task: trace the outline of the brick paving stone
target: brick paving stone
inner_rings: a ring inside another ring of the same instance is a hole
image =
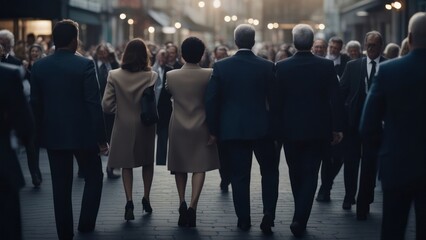
[[[193,229],[181,228],[177,226],[179,201],[173,175],[168,172],[166,166],[155,166],[155,171],[151,194],[152,214],[142,213],[141,199],[143,195],[143,187],[140,167],[134,170],[134,179],[133,196],[135,204],[135,220],[130,222],[124,221],[124,208],[126,201],[121,179],[111,180],[104,177],[102,198],[98,216],[96,229],[93,233],[81,234],[76,230],[77,226],[84,180],[77,177],[77,163],[74,167],[73,195],[75,239],[82,240],[154,239],[158,240],[215,239],[219,240],[284,239],[295,239],[289,228],[293,212],[293,203],[288,174],[288,170],[283,154],[281,154],[279,195],[274,232],[273,236],[264,236],[259,228],[262,216],[261,190],[259,168],[257,162],[253,161],[251,185],[251,206],[252,228],[247,232],[240,232],[236,226],[237,219],[233,207],[231,187],[229,193],[221,193],[219,187],[220,179],[218,171],[207,172],[204,188],[200,198],[197,213],[197,228]],[[307,234],[301,239],[314,240],[372,240],[379,239],[380,233],[382,194],[379,186],[375,189],[375,202],[371,206],[371,213],[367,221],[356,221],[355,207],[348,211],[343,210],[341,206],[344,195],[343,175],[341,172],[336,179],[331,195],[332,200],[328,203],[319,203],[314,201],[311,215],[307,229]],[[42,149],[40,155],[40,165],[43,176],[43,182],[40,189],[33,189],[27,165],[25,152],[20,152],[19,157],[27,184],[21,191],[21,203],[24,240],[44,240],[57,239],[54,216],[50,171],[46,151]],[[413,213],[411,214],[408,226],[406,239],[415,239],[415,226]],[[188,185],[186,195],[188,203],[190,199],[191,187]],[[103,170],[108,159],[103,158]]]

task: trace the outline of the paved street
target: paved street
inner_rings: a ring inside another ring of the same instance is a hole
[[[288,169],[282,154],[280,169],[280,190],[274,232],[272,236],[267,237],[263,235],[259,227],[262,216],[261,191],[260,185],[259,168],[257,162],[253,161],[251,192],[251,213],[253,226],[249,232],[241,232],[236,226],[237,219],[234,212],[232,200],[232,193],[224,194],[220,192],[219,187],[220,178],[218,171],[207,172],[205,185],[201,195],[197,213],[197,228],[191,229],[177,227],[178,213],[178,197],[173,175],[168,172],[166,166],[156,166],[151,197],[151,202],[153,209],[152,215],[142,214],[141,200],[143,191],[140,168],[134,170],[134,186],[135,220],[130,222],[124,220],[125,195],[121,179],[111,180],[104,178],[103,193],[95,232],[88,234],[79,234],[77,230],[80,203],[84,184],[84,180],[77,177],[77,167],[75,163],[75,176],[73,188],[74,219],[75,239],[208,239],[295,239],[289,229],[293,211],[293,203],[288,174]],[[322,203],[314,202],[312,212],[304,239],[315,239],[322,240],[337,239],[346,240],[379,239],[380,233],[382,195],[380,189],[376,187],[376,194],[375,203],[371,205],[371,213],[367,221],[357,221],[355,215],[355,207],[350,211],[342,210],[341,206],[344,195],[343,177],[341,172],[337,177],[331,196],[333,200],[329,203]],[[21,192],[21,200],[24,240],[38,240],[57,239],[55,224],[50,173],[46,151],[42,149],[40,163],[43,178],[43,182],[40,189],[33,189],[27,165],[25,151],[19,154],[27,185]],[[413,216],[411,216],[406,239],[414,239],[414,227]],[[187,191],[187,203],[190,198],[190,185]],[[103,158],[103,165],[106,166],[107,158]]]

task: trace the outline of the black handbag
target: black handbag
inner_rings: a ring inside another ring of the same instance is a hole
[[[143,124],[147,126],[150,126],[158,122],[159,118],[156,103],[156,101],[154,89],[154,85],[145,89],[142,96],[141,101],[141,112],[140,117]]]

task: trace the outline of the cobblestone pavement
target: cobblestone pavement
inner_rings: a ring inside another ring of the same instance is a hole
[[[295,239],[289,228],[293,212],[293,200],[290,187],[287,166],[282,154],[280,169],[280,192],[278,202],[274,232],[273,236],[264,236],[259,228],[262,215],[261,193],[259,168],[257,162],[253,161],[251,185],[251,204],[252,228],[247,232],[240,231],[236,225],[237,219],[233,209],[232,193],[221,193],[219,187],[220,179],[218,171],[211,171],[206,174],[206,180],[197,211],[197,227],[193,229],[177,227],[179,201],[173,175],[168,172],[166,166],[156,166],[151,196],[153,211],[151,215],[142,212],[141,200],[143,193],[143,188],[140,168],[134,170],[134,186],[135,220],[130,222],[124,220],[125,195],[121,179],[111,180],[104,177],[103,192],[95,232],[81,235],[76,229],[80,208],[81,197],[84,184],[84,180],[77,177],[77,164],[75,164],[75,177],[73,187],[73,196],[75,239],[172,239],[216,239],[220,240],[235,239]],[[341,172],[336,179],[331,195],[332,201],[328,203],[322,203],[314,202],[306,234],[302,239],[309,239],[322,240],[337,239],[346,240],[379,239],[380,234],[382,195],[380,188],[376,188],[375,201],[371,206],[371,213],[367,221],[357,221],[354,206],[351,211],[346,211],[341,208],[344,195],[343,177]],[[43,177],[43,182],[40,189],[33,189],[27,165],[25,152],[21,152],[19,156],[27,184],[21,191],[21,202],[24,240],[40,240],[57,239],[54,215],[50,171],[46,151],[42,150],[40,154],[40,164]],[[411,214],[406,239],[414,239],[414,218]],[[190,200],[190,183],[187,189],[187,201]],[[104,170],[108,159],[103,158]]]

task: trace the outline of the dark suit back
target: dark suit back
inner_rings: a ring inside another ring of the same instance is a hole
[[[97,142],[105,142],[105,131],[100,102],[99,88],[96,77],[93,61],[80,56],[76,56],[73,52],[65,50],[56,50],[54,54],[37,61],[32,68],[32,80],[31,99],[41,136],[41,146],[51,149],[82,149],[95,147]]]
[[[309,52],[298,52],[294,56],[277,63],[276,68],[276,73],[278,104],[278,113],[279,120],[277,128],[281,139],[285,141],[322,140],[327,140],[331,139],[332,131],[342,131],[342,121],[341,116],[342,106],[338,99],[338,81],[332,61],[316,56]]]
[[[26,98],[24,97],[22,83],[23,69],[20,68],[13,65],[1,63],[0,66],[0,122],[0,189],[16,190],[24,185],[24,180],[16,154],[11,145],[11,129],[15,130],[17,136],[22,142],[27,143],[34,132],[33,119]]]
[[[8,57],[2,60],[2,62],[15,65],[22,65],[22,61],[19,59],[11,55],[8,56]]]
[[[213,72],[207,88],[206,97],[206,104],[207,120],[211,133],[217,136],[222,140],[249,140],[258,139],[266,136],[270,126],[270,113],[268,109],[268,104],[271,98],[271,88],[274,76],[273,77],[274,64],[271,62],[256,56],[251,51],[245,50],[240,50],[233,56],[219,61],[214,64]]]
[[[404,188],[408,186],[416,186],[417,184],[426,182],[426,103],[426,70],[425,66],[426,58],[426,50],[414,50],[404,57],[386,62],[381,65],[368,96],[364,110],[360,128],[361,134],[366,137],[379,133],[383,120],[384,124],[382,143],[379,154],[380,171],[382,183],[384,189],[398,188]]]

